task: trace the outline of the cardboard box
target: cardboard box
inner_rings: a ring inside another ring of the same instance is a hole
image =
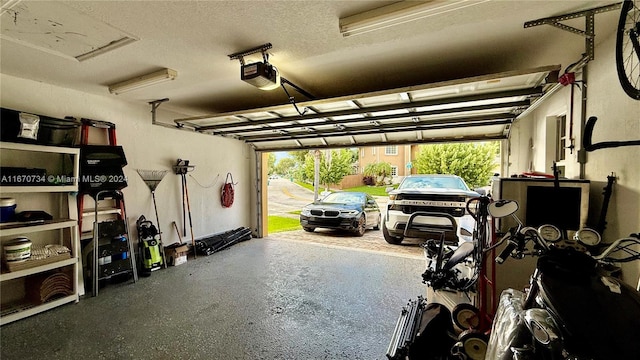
[[[188,246],[185,244],[172,244],[164,248],[166,260],[168,266],[177,266],[186,263],[187,261]]]

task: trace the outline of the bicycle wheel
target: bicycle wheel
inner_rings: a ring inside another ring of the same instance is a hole
[[[618,75],[621,85],[626,93],[631,97],[640,101],[640,0],[625,0],[622,6],[618,27],[616,42],[616,63]]]

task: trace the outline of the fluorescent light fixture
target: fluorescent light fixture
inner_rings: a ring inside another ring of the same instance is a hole
[[[402,1],[351,16],[339,19],[340,32],[344,37],[362,34],[413,21],[454,11],[486,2],[491,0],[434,0],[425,2],[409,1]]]
[[[118,40],[113,41],[106,45],[98,48],[89,52],[79,55],[75,57],[78,61],[82,61],[87,60],[106,53],[126,45],[134,42],[138,40],[138,39],[130,37],[124,37]]]
[[[109,92],[116,95],[146,87],[168,81],[173,80],[177,77],[177,71],[167,68],[137,77],[118,83],[109,86]]]

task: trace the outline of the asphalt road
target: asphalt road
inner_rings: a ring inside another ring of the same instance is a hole
[[[278,179],[270,179],[268,187],[268,215],[284,216],[287,217],[298,218],[298,215],[288,213],[291,211],[301,210],[303,206],[312,202],[314,196],[313,192],[296,184],[288,179],[280,178]]]

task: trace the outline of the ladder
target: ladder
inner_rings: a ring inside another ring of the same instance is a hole
[[[129,226],[125,211],[119,212],[118,218],[113,220],[98,221],[99,205],[100,201],[112,199],[121,204],[124,210],[124,200],[122,192],[118,190],[104,190],[97,193],[94,198],[96,203],[94,212],[93,235],[92,241],[87,247],[88,251],[91,255],[92,265],[90,270],[92,282],[92,296],[97,296],[100,281],[123,275],[132,275],[135,284],[138,278],[136,266],[134,249],[128,231]]]
[[[90,127],[107,130],[107,137],[108,145],[113,146],[117,146],[116,133],[116,127],[114,123],[105,121],[86,119],[81,119],[81,137],[80,141],[81,147],[89,144],[89,131]],[[78,195],[78,202],[79,226],[81,233],[82,231],[83,214],[86,216],[91,215],[83,213],[85,196],[93,194],[87,192],[80,192]],[[124,204],[120,210],[123,211]]]
[[[79,225],[81,240],[90,241],[84,248],[82,257],[86,265],[86,276],[91,279],[92,296],[97,296],[99,287],[100,281],[120,276],[132,276],[134,283],[138,280],[134,248],[130,237],[123,193],[118,189],[111,189],[107,186],[98,186],[89,190],[84,189],[79,192],[78,201]],[[105,121],[82,119],[81,132],[81,155],[83,146],[89,145],[89,128],[94,128],[107,130],[108,146],[117,146],[116,139],[115,124]],[[82,232],[83,217],[93,217],[92,231],[86,233]],[[92,210],[86,210],[85,200],[88,195],[92,198],[95,204]],[[103,202],[112,202],[111,206],[103,206]],[[89,179],[81,179],[85,182]]]

